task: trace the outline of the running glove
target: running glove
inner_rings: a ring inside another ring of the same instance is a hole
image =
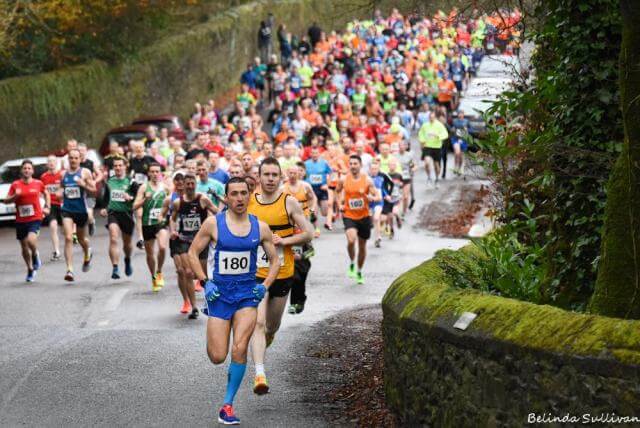
[[[206,300],[210,302],[214,302],[220,295],[218,287],[212,280],[207,280],[205,284],[205,296]]]
[[[261,284],[257,284],[253,289],[253,293],[256,299],[260,300],[260,301],[264,298],[266,291],[266,290],[265,286]]]

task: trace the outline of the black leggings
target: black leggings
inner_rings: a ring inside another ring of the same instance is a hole
[[[294,261],[294,274],[292,280],[292,286],[290,296],[290,305],[299,304],[304,305],[307,298],[306,293],[306,280],[310,270],[311,264],[309,259],[302,259]]]

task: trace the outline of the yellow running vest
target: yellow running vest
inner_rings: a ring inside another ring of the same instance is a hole
[[[259,220],[268,224],[272,232],[283,238],[288,237],[294,234],[294,226],[290,223],[288,213],[286,209],[286,200],[287,194],[283,193],[272,203],[268,204],[264,204],[258,201],[258,197],[259,193],[255,193],[251,196],[247,213],[255,215]],[[292,277],[294,272],[294,261],[291,246],[275,246],[280,258],[281,264],[277,279],[284,279]],[[269,265],[268,258],[261,245],[258,249],[258,255],[257,262],[258,268],[256,276],[260,278],[264,278],[268,275]]]

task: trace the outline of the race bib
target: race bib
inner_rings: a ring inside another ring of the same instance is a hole
[[[462,80],[462,76],[459,74],[454,74],[453,77],[453,81],[456,81],[457,82]]]
[[[320,174],[311,174],[309,178],[310,183],[313,185],[318,185],[322,184],[322,182],[323,176]]]
[[[57,192],[59,188],[58,184],[51,184],[46,186],[47,191],[52,194]]]
[[[111,200],[115,202],[126,202],[125,196],[125,192],[121,190],[111,190]]]
[[[494,43],[490,42],[488,43],[487,44],[487,50],[493,50],[494,48]]]
[[[199,230],[201,226],[201,222],[199,217],[196,217],[192,218],[183,218],[182,221],[182,230],[186,232],[191,232]]]
[[[262,246],[259,246],[257,250],[257,268],[269,268],[269,260],[267,255]],[[284,264],[284,260],[283,247],[279,246],[276,249],[279,258],[282,266]]]
[[[79,187],[66,187],[64,190],[64,196],[68,199],[76,199],[80,198],[81,194],[81,191]]]
[[[142,173],[136,173],[134,177],[134,180],[138,183],[142,184],[146,183],[148,178],[146,174]]]
[[[161,212],[161,208],[152,208],[149,212],[149,219],[154,221],[159,219],[160,217]]]
[[[298,255],[298,256],[302,257],[303,253],[303,251],[302,246],[292,246],[292,251],[294,255]]]
[[[22,205],[18,206],[18,212],[20,217],[30,217],[34,215],[35,214],[34,207],[34,206],[30,204],[28,205]]]
[[[220,251],[218,254],[218,272],[221,274],[232,275],[236,275],[249,273],[250,255],[249,251],[240,252],[228,251]]]
[[[359,210],[363,208],[364,206],[364,200],[361,198],[356,198],[352,199],[349,199],[348,204],[350,209],[353,210]]]

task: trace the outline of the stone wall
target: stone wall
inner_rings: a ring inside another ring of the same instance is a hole
[[[541,306],[485,294],[472,289],[453,288],[461,273],[472,282],[473,267],[482,261],[480,255],[469,247],[457,252],[441,251],[435,257],[401,276],[392,285],[383,299],[383,334],[385,342],[385,387],[388,404],[399,414],[403,424],[452,427],[471,426],[524,426],[533,413],[543,417],[572,415],[581,419],[585,413],[596,417],[602,414],[640,417],[640,322],[573,313],[547,306]],[[464,310],[479,314],[466,331],[453,329],[453,323]]]

